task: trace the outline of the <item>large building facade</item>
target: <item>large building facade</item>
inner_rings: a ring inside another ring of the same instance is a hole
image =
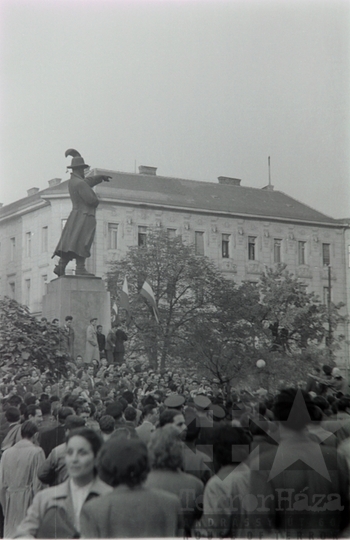
[[[347,314],[349,273],[348,226],[346,222],[333,219],[268,186],[259,189],[240,186],[240,180],[221,176],[216,183],[203,182],[157,176],[155,168],[141,166],[138,174],[125,173],[99,169],[91,170],[91,174],[109,174],[113,179],[96,187],[100,202],[97,212],[97,228],[91,256],[86,267],[98,276],[105,278],[109,262],[122,257],[130,246],[140,245],[145,241],[148,228],[165,228],[169,235],[181,235],[184,242],[193,243],[198,255],[207,255],[226,276],[240,283],[244,280],[255,282],[264,268],[282,263],[305,284],[308,291],[314,291],[324,303],[328,302],[330,292],[332,301],[347,303],[343,313]],[[7,295],[28,306],[33,314],[40,315],[47,282],[55,278],[53,271],[55,260],[51,258],[71,208],[67,181],[52,179],[48,188],[40,191],[36,188],[29,190],[26,198],[0,208],[0,240],[1,244],[0,295]],[[347,369],[350,357],[346,343],[338,357],[339,364]],[[70,263],[66,271],[73,273],[74,264]],[[348,337],[348,327],[339,330]]]

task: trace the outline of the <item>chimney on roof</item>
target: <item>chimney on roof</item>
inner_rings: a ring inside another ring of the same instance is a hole
[[[62,180],[61,178],[54,178],[48,181],[49,187],[54,187],[60,184]]]
[[[219,176],[218,179],[219,183],[225,185],[227,185],[240,186],[241,182],[241,179],[223,176]]]
[[[151,175],[156,176],[157,167],[154,167],[141,165],[137,168],[139,168],[139,174],[147,175]]]
[[[40,190],[39,188],[35,187],[28,189],[27,192],[28,197],[29,197],[39,192]]]
[[[274,186],[270,184],[269,184],[261,189],[264,189],[262,190],[272,191],[274,190]]]

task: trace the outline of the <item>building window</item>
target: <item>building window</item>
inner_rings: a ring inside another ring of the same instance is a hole
[[[222,258],[229,258],[229,249],[230,235],[228,234],[222,234]]]
[[[30,279],[26,279],[25,282],[25,292],[24,290],[25,296],[25,305],[30,306],[30,297],[31,281]]]
[[[328,308],[329,306],[329,287],[323,287],[323,302]]]
[[[248,239],[248,259],[251,260],[256,260],[256,237],[249,236]]]
[[[274,263],[281,263],[282,261],[281,253],[282,241],[281,239],[274,239]]]
[[[199,231],[195,231],[195,251],[196,255],[204,255],[204,233]]]
[[[47,282],[48,276],[46,275],[42,275],[41,278],[41,295],[44,296],[46,294],[47,290]]]
[[[138,229],[138,246],[141,247],[146,246],[147,236],[147,227],[143,226],[139,226]]]
[[[9,282],[9,294],[10,298],[15,299],[16,297],[16,289],[15,282]]]
[[[330,264],[330,244],[324,243],[322,245],[322,256],[323,266],[329,266]]]
[[[117,240],[118,234],[118,224],[114,223],[108,223],[108,249],[112,250],[116,250],[118,246],[118,238]]]
[[[298,241],[298,263],[299,265],[303,265],[306,264],[306,242],[304,241]]]
[[[14,237],[10,238],[10,260],[13,261],[15,257],[16,245],[16,239],[17,238]]]
[[[48,226],[43,226],[45,227],[42,227],[41,247],[42,254],[48,251]]]
[[[167,229],[167,236],[169,240],[174,239],[176,236],[176,229],[168,228]]]
[[[26,257],[31,257],[31,232],[27,232],[25,236],[25,251]]]

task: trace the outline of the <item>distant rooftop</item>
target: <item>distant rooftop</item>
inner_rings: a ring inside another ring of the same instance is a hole
[[[123,204],[144,204],[150,206],[181,210],[210,212],[228,215],[274,219],[338,226],[346,221],[334,219],[320,212],[279,191],[274,191],[272,185],[261,189],[241,186],[239,179],[224,177],[219,177],[219,183],[205,182],[160,176],[156,176],[156,168],[142,166],[139,173],[131,173],[119,172],[103,169],[93,169],[88,174],[107,174],[112,177],[111,182],[101,184],[96,187],[96,191],[101,199],[114,201]],[[0,208],[0,219],[10,215],[33,205],[45,204],[45,200],[68,195],[68,180],[60,183],[51,181],[51,187],[20,200]]]

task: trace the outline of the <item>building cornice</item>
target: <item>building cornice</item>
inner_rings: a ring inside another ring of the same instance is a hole
[[[23,215],[29,213],[46,206],[49,206],[50,204],[49,202],[42,199],[41,199],[32,204],[24,208],[21,208],[11,213],[7,214],[3,216],[0,215],[0,223]]]
[[[302,220],[294,218],[286,218],[275,216],[270,216],[238,213],[189,207],[176,206],[145,202],[139,202],[108,198],[99,198],[100,203],[114,204],[118,204],[126,206],[136,206],[142,208],[153,208],[159,210],[174,211],[179,212],[201,214],[222,217],[228,217],[240,219],[250,219],[268,222],[282,222],[287,224],[308,225],[308,226],[327,227],[339,229],[346,229],[350,227],[346,225],[338,223],[318,222],[319,221]]]

